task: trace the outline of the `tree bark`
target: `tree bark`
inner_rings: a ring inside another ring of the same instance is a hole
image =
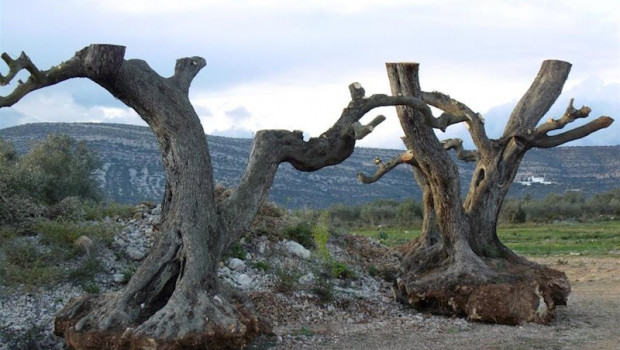
[[[437,313],[465,316],[473,320],[512,324],[527,322],[547,323],[553,318],[556,305],[565,305],[571,288],[565,274],[528,261],[504,246],[498,238],[496,228],[500,209],[524,155],[531,147],[549,147],[583,137],[612,123],[612,118],[602,117],[584,126],[553,136],[547,136],[547,132],[559,129],[578,118],[586,118],[590,112],[589,108],[574,109],[571,102],[564,116],[558,120],[551,119],[541,126],[535,127],[558,97],[571,65],[560,61],[545,61],[533,84],[514,109],[501,139],[493,140],[488,138],[484,129],[484,119],[465,105],[439,92],[427,93],[421,91],[418,76],[419,65],[414,63],[388,63],[387,68],[393,95],[420,98],[426,103],[444,111],[440,118],[429,117],[421,107],[409,105],[395,107],[405,135],[404,140],[415,161],[408,162],[416,168],[417,183],[423,188],[424,209],[433,211],[441,238],[435,242],[428,239],[429,225],[434,225],[432,221],[425,221],[422,236],[407,245],[396,289],[400,300],[419,309]],[[464,151],[460,140],[446,140],[440,143],[432,129],[441,129],[458,122],[466,122],[477,151]],[[444,150],[455,148],[459,159],[477,162],[466,199],[461,198],[458,172],[456,166]],[[374,183],[389,169],[372,178]],[[425,213],[425,218],[432,219],[432,215]]]
[[[83,77],[91,80],[133,109],[145,120],[157,138],[166,175],[166,183],[162,207],[162,220],[157,241],[150,254],[122,291],[113,294],[88,296],[71,301],[56,317],[55,333],[64,336],[69,347],[75,349],[196,349],[242,348],[254,335],[271,332],[271,326],[259,318],[248,298],[218,282],[216,269],[223,252],[246,232],[269,191],[280,162],[288,162],[301,171],[313,171],[342,162],[353,152],[356,141],[369,134],[385,117],[379,116],[365,126],[359,122],[362,117],[376,107],[403,104],[422,109],[424,116],[431,117],[430,110],[420,98],[379,95],[367,96],[359,83],[349,85],[351,100],[333,126],[319,137],[304,141],[301,131],[265,130],[257,132],[248,163],[238,187],[228,196],[219,200],[215,196],[213,173],[207,142],[201,123],[188,98],[191,81],[207,63],[201,57],[190,57],[177,60],[173,76],[166,78],[160,76],[142,60],[124,60],[125,47],[110,45],[91,45],[77,52],[71,59],[44,71],[39,70],[24,53],[16,61],[6,54],[1,55],[9,68],[7,75],[0,75],[0,85],[8,85],[23,68],[30,73],[29,79],[18,84],[10,94],[0,97],[0,107],[10,107],[31,92],[72,78]]]

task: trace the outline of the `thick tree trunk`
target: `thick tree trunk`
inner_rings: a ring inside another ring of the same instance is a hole
[[[87,296],[71,302],[56,317],[56,334],[64,336],[71,349],[197,349],[240,348],[251,338],[260,333],[270,332],[271,327],[258,317],[248,299],[218,283],[216,269],[223,252],[247,230],[268,193],[280,163],[287,162],[300,171],[313,171],[343,162],[353,151],[356,141],[369,134],[385,117],[379,116],[366,126],[358,121],[374,107],[399,105],[426,106],[418,99],[373,95],[366,98],[364,89],[357,82],[349,86],[352,99],[333,126],[319,137],[304,141],[302,131],[266,130],[257,132],[247,167],[238,186],[229,196],[218,201],[215,197],[213,174],[207,143],[202,126],[188,98],[189,87],[194,77],[207,63],[200,57],[177,59],[173,77],[163,78],[151,69],[145,61],[124,59],[125,47],[110,45],[91,45],[79,51],[70,59],[45,71],[40,71],[24,53],[15,60],[5,53],[1,56],[10,69],[6,76],[0,74],[0,85],[8,85],[22,69],[32,74],[25,84],[21,82],[9,95],[0,97],[0,107],[11,106],[32,91],[76,77],[85,77],[97,83],[137,112],[148,124],[158,140],[166,176],[166,185],[162,207],[162,224],[156,244],[149,256],[122,291],[109,295]]]
[[[88,296],[67,306],[56,318],[56,333],[65,337],[69,346],[76,349],[93,348],[204,348],[208,343],[210,348],[240,347],[257,334],[270,331],[270,327],[255,316],[252,306],[245,298],[231,293],[218,283],[216,274],[218,262],[231,236],[235,236],[241,228],[228,226],[217,215],[212,171],[206,139],[198,117],[191,106],[184,87],[200,68],[204,67],[204,59],[195,58],[177,61],[176,82],[160,79],[141,61],[124,61],[115,75],[94,76],[93,80],[138,112],[152,129],[158,141],[166,174],[166,186],[163,215],[158,242],[150,255],[136,272],[125,289],[114,295]],[[110,47],[113,52],[119,47]]]
[[[507,140],[507,146],[488,147],[477,157],[477,164],[468,195],[463,204],[461,199],[458,170],[436,137],[431,124],[417,110],[407,107],[396,107],[406,137],[406,144],[414,156],[416,171],[424,179],[418,183],[423,184],[425,208],[434,210],[441,239],[433,244],[425,234],[407,247],[396,289],[400,300],[419,309],[436,313],[466,316],[473,320],[513,324],[524,322],[549,322],[553,317],[555,305],[564,304],[570,290],[565,274],[528,262],[519,257],[501,243],[496,232],[497,218],[504,198],[512,181],[525,150],[515,139]],[[418,74],[418,64],[387,64],[388,74],[394,95],[404,95],[421,96]],[[487,146],[492,145],[481,140],[479,144]]]

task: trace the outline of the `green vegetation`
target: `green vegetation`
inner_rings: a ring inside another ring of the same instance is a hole
[[[0,262],[0,281],[4,284],[10,286],[22,285],[26,288],[30,288],[50,285],[57,282],[70,280],[78,281],[85,287],[102,268],[96,254],[99,247],[110,245],[118,228],[101,223],[84,223],[49,221],[41,221],[34,224],[31,229],[37,236],[22,236],[15,230],[4,228],[0,229],[0,239],[4,241],[1,247],[3,257]],[[93,243],[91,247],[77,246],[73,243],[82,235],[87,235]],[[78,259],[78,264],[71,268],[63,268],[63,263],[72,259]]]
[[[536,224],[510,225],[500,226],[498,233],[500,240],[510,248],[521,254],[530,256],[543,255],[558,255],[569,254],[592,255],[611,255],[620,253],[620,221],[592,221],[594,222],[578,223]]]
[[[620,188],[606,192],[597,194],[587,199],[582,192],[573,191],[560,195],[552,193],[542,200],[533,200],[527,196],[521,199],[509,199],[505,201],[500,216],[500,220],[504,222],[516,223],[531,222],[549,222],[567,220],[586,220],[597,219],[607,217],[616,217],[620,216]]]
[[[78,142],[67,136],[49,135],[44,141],[34,144],[29,153],[19,156],[11,143],[0,140],[0,225],[20,225],[40,216],[51,218],[61,217],[73,219],[80,219],[83,211],[77,203],[84,201],[100,202],[102,195],[94,173],[100,166],[100,162],[94,153],[87,148],[85,142]]]
[[[556,255],[569,254],[592,255],[611,255],[620,253],[620,221],[604,221],[600,221],[547,223],[539,224],[534,223],[516,224],[503,224],[498,227],[498,236],[503,243],[520,254],[532,256],[541,255]],[[387,233],[387,239],[381,241],[386,245],[393,247],[405,243],[413,238],[419,236],[419,230],[407,230],[399,228],[381,229],[371,229],[367,228],[353,231],[357,234],[367,236],[375,239],[383,232]]]
[[[301,273],[296,269],[277,269],[276,272],[276,283],[275,287],[278,292],[285,293],[291,293],[296,290],[298,283],[299,278],[301,277]]]
[[[326,211],[322,211],[318,219],[317,223],[312,231],[312,237],[316,245],[317,251],[319,256],[324,260],[329,260],[330,257],[329,252],[327,249],[327,244],[330,236],[329,229],[330,213]]]
[[[270,271],[271,270],[271,266],[269,262],[260,260],[262,261],[257,261],[253,263],[252,262],[252,266],[258,270],[260,270],[266,272]]]
[[[244,247],[243,247],[239,241],[237,241],[232,244],[228,250],[225,255],[225,257],[236,258],[243,260],[245,260],[247,255],[247,252]]]
[[[292,240],[297,242],[303,246],[308,249],[314,249],[313,230],[312,225],[306,221],[302,221],[294,225],[286,227],[282,230],[282,236],[287,239]]]
[[[89,221],[99,221],[104,219],[107,217],[112,218],[116,218],[129,219],[133,217],[134,206],[130,205],[114,203],[105,204],[105,205],[91,201],[87,201],[83,204],[84,216],[84,220]]]

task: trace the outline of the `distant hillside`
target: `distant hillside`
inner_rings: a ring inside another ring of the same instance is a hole
[[[66,123],[37,123],[8,128],[0,130],[0,137],[14,142],[19,152],[26,152],[31,142],[42,139],[50,133],[69,135],[79,140],[85,140],[99,155],[104,164],[103,168],[98,174],[108,200],[126,203],[136,203],[143,200],[160,201],[165,181],[156,139],[147,127],[114,124]],[[280,205],[291,208],[309,207],[323,208],[336,203],[360,204],[379,199],[420,199],[421,193],[413,179],[411,169],[403,164],[375,184],[363,185],[356,180],[356,175],[360,170],[370,174],[376,169],[373,160],[376,156],[386,160],[398,154],[398,150],[357,148],[353,155],[342,164],[311,173],[303,173],[295,170],[288,164],[281,165],[271,191],[271,199]],[[620,187],[620,146],[604,146],[600,147],[561,147],[545,150],[534,149],[528,152],[520,168],[516,179],[525,181],[530,176],[543,177],[548,184],[533,182],[529,185],[517,183],[512,185],[509,196],[523,196],[527,194],[534,198],[541,198],[552,192],[561,193],[571,190],[581,191],[588,195]],[[252,140],[212,136],[208,136],[209,145],[216,181],[226,186],[235,186],[247,162]],[[467,191],[474,164],[459,162],[463,191]]]

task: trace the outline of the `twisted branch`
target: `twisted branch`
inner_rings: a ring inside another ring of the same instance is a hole
[[[467,150],[463,149],[462,140],[457,138],[452,139],[448,139],[441,141],[441,143],[445,151],[446,150],[454,149],[456,152],[457,159],[467,162],[473,162],[477,161],[478,157],[478,151]]]
[[[367,176],[361,172],[357,175],[359,181],[364,184],[368,184],[373,183],[377,181],[383,177],[387,173],[393,169],[397,166],[404,163],[414,165],[415,161],[411,149],[399,155],[394,157],[386,162],[382,162],[380,166],[377,170],[373,176]]]
[[[9,68],[9,72],[6,76],[0,75],[0,86],[6,86],[16,76],[18,72],[24,69],[28,70],[35,79],[41,79],[41,74],[37,67],[33,64],[29,57],[22,51],[18,59],[14,60],[6,53],[2,53],[1,57],[7,64]]]
[[[536,128],[535,133],[537,135],[544,136],[550,131],[560,129],[579,118],[587,118],[591,110],[589,107],[583,106],[578,110],[574,108],[573,103],[575,99],[570,99],[569,104],[563,116],[558,120],[551,118],[548,121]]]
[[[607,127],[613,123],[613,119],[606,116],[601,117],[579,127],[557,135],[549,136],[548,132],[561,129],[578,119],[588,117],[591,111],[590,107],[583,106],[579,109],[573,108],[574,99],[571,99],[563,116],[558,120],[551,118],[546,122],[537,127],[534,132],[528,135],[524,139],[528,141],[528,145],[532,147],[547,148],[554,147],[562,144],[568,142],[585,137],[591,133],[603,128]]]
[[[480,151],[490,149],[490,142],[486,134],[484,127],[484,118],[480,114],[475,112],[465,104],[452,98],[448,95],[436,91],[434,92],[422,92],[422,99],[430,105],[444,111],[440,119],[445,115],[446,121],[446,126],[460,122],[466,122],[469,128],[469,131],[475,144]]]
[[[119,69],[124,59],[125,47],[113,45],[91,45],[79,51],[70,59],[47,70],[42,71],[37,68],[23,51],[19,58],[14,60],[4,52],[1,57],[8,65],[9,71],[6,76],[0,75],[0,85],[4,86],[9,84],[22,69],[26,69],[31,74],[26,82],[19,81],[17,87],[9,94],[5,96],[0,96],[0,107],[12,106],[29,93],[38,89],[56,84],[65,80],[80,77],[88,77],[95,81],[100,80],[113,74]]]
[[[397,166],[401,164],[409,164],[416,167],[417,163],[414,157],[412,149],[392,158],[386,162],[382,162],[379,160],[380,165],[375,174],[368,176],[361,172],[357,176],[359,181],[364,184],[374,183],[380,179],[387,173],[392,170]],[[466,150],[463,148],[461,139],[453,138],[455,139],[448,139],[441,141],[443,149],[447,151],[455,148],[457,159],[468,162],[475,162],[478,158],[478,151]]]

